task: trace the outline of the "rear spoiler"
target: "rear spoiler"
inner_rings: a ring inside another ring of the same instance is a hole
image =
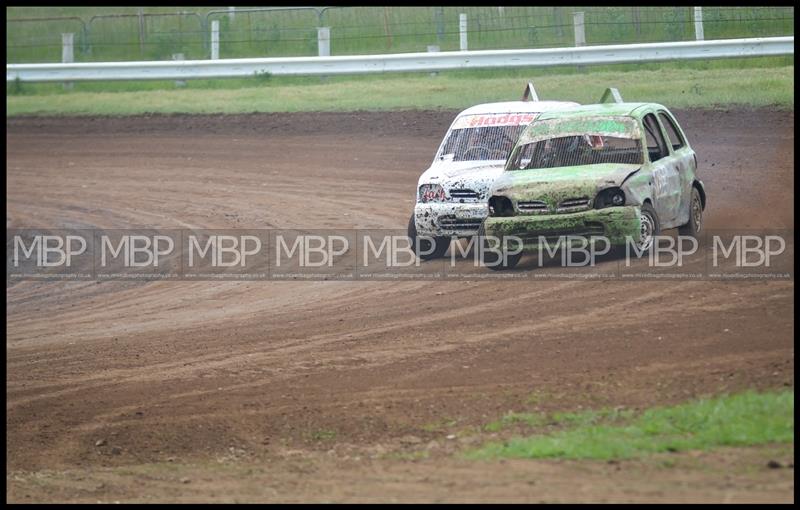
[[[539,101],[539,98],[532,83],[533,82],[528,82],[521,101]]]
[[[600,100],[600,103],[622,103],[624,102],[617,88],[610,87],[605,90]]]

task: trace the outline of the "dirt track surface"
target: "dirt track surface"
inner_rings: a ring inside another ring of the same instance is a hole
[[[558,501],[599,500],[793,501],[793,469],[767,470],[764,455],[784,455],[793,463],[793,450],[746,449],[676,457],[678,468],[660,468],[657,463],[469,462],[457,460],[457,452],[493,437],[477,429],[508,411],[546,411],[604,407],[644,408],[733,390],[793,387],[793,282],[460,281],[456,282],[25,282],[7,286],[7,496],[10,501],[176,500],[209,499],[280,501],[381,499]],[[338,228],[404,228],[413,207],[413,191],[455,112],[422,112],[61,119],[7,119],[7,227]],[[793,112],[765,111],[679,111],[674,112],[695,147],[709,198],[708,228],[793,228],[794,140]],[[729,466],[743,462],[754,468],[734,473]],[[424,449],[427,459],[403,460]]]

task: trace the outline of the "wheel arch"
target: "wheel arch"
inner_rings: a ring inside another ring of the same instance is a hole
[[[704,186],[701,181],[695,179],[692,183],[692,187],[697,189],[700,195],[702,207],[704,211],[706,207],[706,193],[704,189]]]
[[[488,199],[489,212],[489,216],[514,216],[514,209],[512,201],[509,197],[501,195],[493,195]]]

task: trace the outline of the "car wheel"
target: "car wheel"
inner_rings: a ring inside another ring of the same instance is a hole
[[[477,236],[478,242],[481,242],[480,251],[481,259],[484,265],[490,269],[497,271],[509,269],[513,269],[519,262],[523,253],[519,253],[503,257],[495,251],[489,250],[490,244],[485,237],[485,227],[482,221]]]
[[[652,246],[654,238],[660,234],[660,224],[655,210],[650,203],[646,203],[641,206],[640,219],[641,226],[640,231],[640,237],[637,245],[639,252],[644,253],[648,251]]]
[[[687,236],[697,237],[701,231],[702,225],[702,219],[703,209],[700,194],[697,188],[693,187],[692,189],[688,223],[679,227],[679,234]]]
[[[417,232],[414,215],[412,213],[408,226],[408,236],[415,254],[422,260],[429,260],[443,257],[449,247],[451,239],[448,237],[423,237],[417,240]]]

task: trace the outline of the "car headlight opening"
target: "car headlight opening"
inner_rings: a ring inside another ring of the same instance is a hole
[[[595,208],[599,209],[613,206],[617,207],[624,206],[626,202],[626,197],[624,191],[618,187],[611,187],[603,190],[599,192],[595,200]]]

